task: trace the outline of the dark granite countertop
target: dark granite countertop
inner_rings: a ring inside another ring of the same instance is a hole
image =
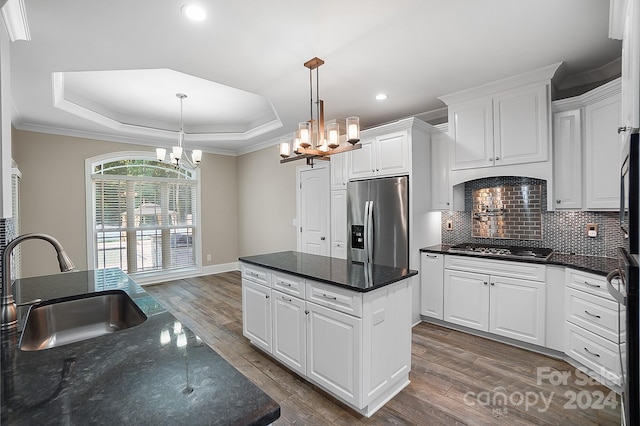
[[[291,251],[286,251],[238,258],[240,261],[259,266],[342,287],[359,292],[368,292],[405,279],[418,274],[417,271],[404,268],[399,268],[373,264],[365,264],[358,262],[352,262],[342,259]]]
[[[605,276],[610,272],[618,267],[618,260],[614,258],[594,256],[579,255],[563,253],[554,253],[546,260],[526,258],[506,258],[499,256],[482,255],[483,257],[500,260],[514,261],[532,263],[541,263],[549,265],[559,265],[599,275]],[[449,254],[450,245],[445,245],[441,244],[423,248],[419,251],[425,252]],[[456,255],[463,256],[480,257],[476,255],[460,253],[450,253]]]
[[[18,303],[36,298],[49,299],[105,290],[121,289],[127,292],[148,318],[144,323],[126,330],[55,348],[29,352],[17,348],[17,336],[2,335],[2,423],[14,425],[41,424],[174,424],[267,425],[280,417],[280,406],[215,352],[124,273],[117,269],[85,271],[17,280],[13,290]],[[27,310],[20,307],[19,315],[22,324]],[[184,392],[188,384],[194,391]]]

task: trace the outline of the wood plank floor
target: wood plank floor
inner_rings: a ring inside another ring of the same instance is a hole
[[[620,425],[619,406],[612,409],[609,389],[597,383],[585,383],[572,366],[564,362],[507,345],[426,323],[413,327],[411,384],[390,401],[370,419],[355,412],[313,385],[305,381],[251,345],[242,333],[241,277],[238,271],[220,274],[169,282],[145,287],[148,292],[156,298],[180,321],[190,328],[223,357],[281,405],[281,417],[275,425],[359,425],[405,425]],[[562,372],[569,378],[556,385],[553,379],[560,379]],[[546,369],[547,375],[538,374],[539,369]],[[615,404],[619,404],[619,397],[615,395]]]

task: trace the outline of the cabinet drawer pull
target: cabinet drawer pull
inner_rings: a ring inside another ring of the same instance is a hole
[[[427,254],[426,257],[433,259],[437,259],[439,257],[436,255],[431,255]]]
[[[584,312],[588,315],[592,317],[600,319],[602,317],[599,315],[593,314],[586,310]]]
[[[290,287],[292,287],[292,284],[287,282],[285,282],[281,280],[277,282],[279,283],[278,284]]]
[[[589,349],[585,347],[584,349],[588,354],[599,358],[600,356],[599,354],[589,351]]]
[[[601,286],[597,284],[592,284],[586,281],[584,281],[584,284],[594,288],[601,288]]]
[[[322,296],[323,297],[330,300],[337,300],[337,298],[333,296],[328,296],[328,295],[323,293]]]
[[[284,296],[280,297],[283,298],[281,299],[288,302],[292,302],[292,300],[293,299],[287,298]]]

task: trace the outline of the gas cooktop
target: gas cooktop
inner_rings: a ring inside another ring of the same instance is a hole
[[[525,258],[542,260],[546,260],[552,254],[553,250],[548,248],[536,248],[528,247],[508,246],[488,245],[476,243],[464,243],[456,245],[450,247],[448,251],[451,253],[458,253],[482,256],[492,256],[510,258]]]

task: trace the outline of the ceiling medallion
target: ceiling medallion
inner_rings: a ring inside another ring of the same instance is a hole
[[[293,141],[286,141],[279,144],[281,163],[285,163],[302,159],[306,159],[307,164],[312,165],[315,159],[328,160],[330,155],[350,151],[361,148],[360,139],[359,117],[347,117],[343,130],[337,120],[325,124],[324,111],[324,101],[319,98],[319,87],[318,68],[325,63],[321,59],[314,57],[303,64],[309,71],[310,105],[310,120],[300,123]],[[313,70],[315,70],[315,101],[314,98],[314,75]],[[296,155],[291,156],[291,150]],[[340,143],[346,141],[345,145]]]

